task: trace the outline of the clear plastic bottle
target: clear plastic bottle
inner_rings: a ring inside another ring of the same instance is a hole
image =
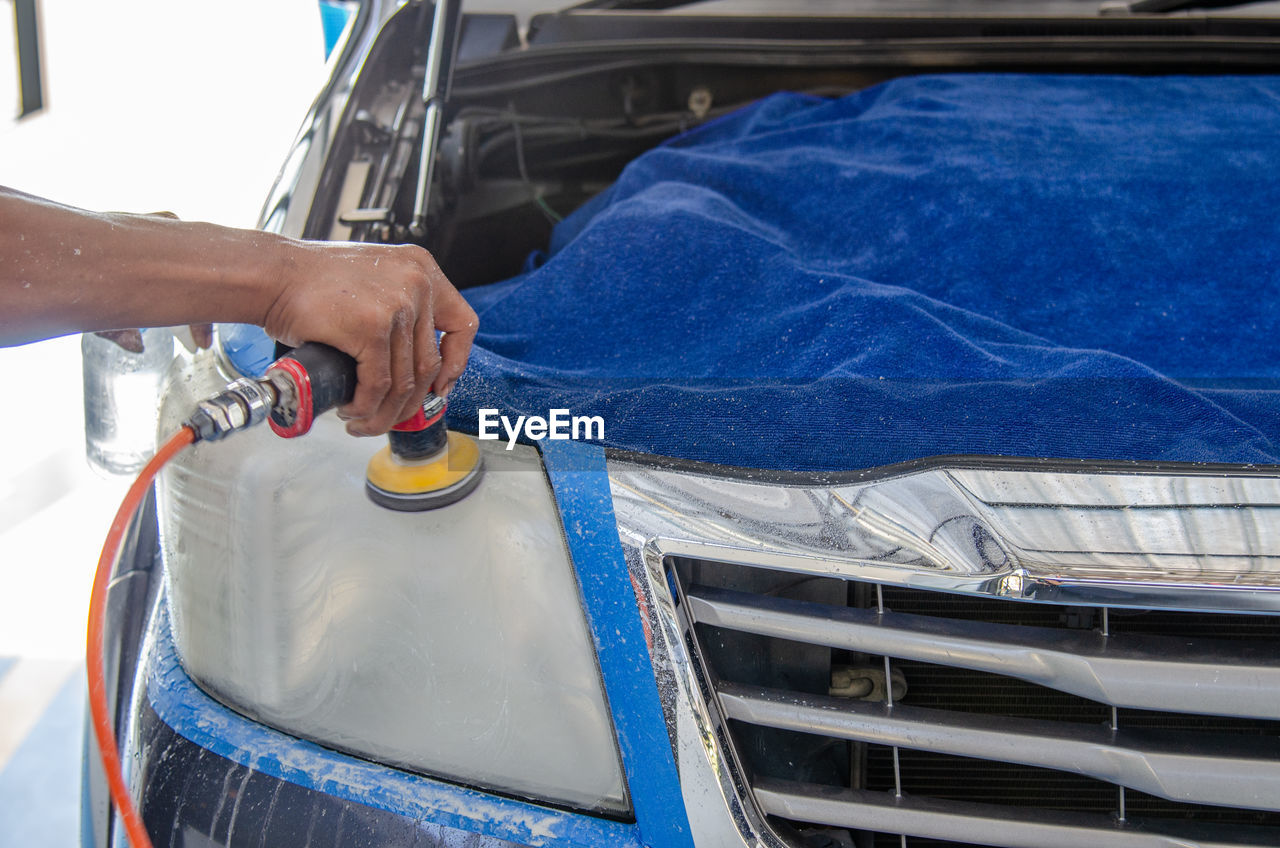
[[[161,387],[174,354],[174,336],[171,328],[149,328],[141,330],[144,349],[142,353],[129,352],[114,342],[89,333],[83,335],[81,343],[83,372],[86,455],[92,466],[112,474],[127,474],[139,470],[153,454]]]

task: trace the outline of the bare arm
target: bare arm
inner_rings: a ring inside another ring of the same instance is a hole
[[[304,242],[265,233],[148,216],[87,212],[0,187],[0,345],[12,345],[72,332],[221,321],[257,324],[288,345],[321,340],[357,358],[358,388],[353,402],[341,410],[352,433],[374,435],[410,415],[429,390],[445,394],[465,367],[477,326],[475,313],[444,276],[428,252],[418,247]],[[435,330],[446,333],[437,349]]]

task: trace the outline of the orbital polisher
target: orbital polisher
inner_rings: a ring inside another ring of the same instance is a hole
[[[321,343],[307,342],[277,359],[260,379],[241,378],[231,383],[221,394],[201,402],[187,423],[201,440],[216,440],[267,418],[272,431],[284,438],[293,438],[308,433],[317,415],[351,401],[357,384],[355,359],[337,349]],[[372,457],[366,471],[366,493],[376,504],[398,511],[426,511],[458,502],[478,486],[484,470],[477,442],[464,434],[449,432],[445,426],[446,401],[431,393],[414,416],[394,426],[388,434],[389,443]]]

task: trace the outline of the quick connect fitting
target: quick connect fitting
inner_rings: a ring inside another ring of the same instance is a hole
[[[245,429],[266,420],[277,400],[277,389],[271,382],[240,378],[228,384],[222,392],[197,404],[196,411],[185,423],[195,432],[198,441],[216,441],[233,432]]]

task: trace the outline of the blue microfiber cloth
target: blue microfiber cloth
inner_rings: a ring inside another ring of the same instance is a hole
[[[749,467],[798,470],[856,469],[946,453],[1138,460],[1277,462],[1280,452],[1280,83],[1275,77],[1159,78],[1020,75],[940,75],[898,79],[835,101],[782,93],[680,136],[632,161],[612,188],[558,226],[546,262],[517,278],[465,292],[482,320],[470,366],[451,398],[452,425],[475,432],[478,408],[544,416],[551,407],[604,418],[606,445],[669,456]]]

